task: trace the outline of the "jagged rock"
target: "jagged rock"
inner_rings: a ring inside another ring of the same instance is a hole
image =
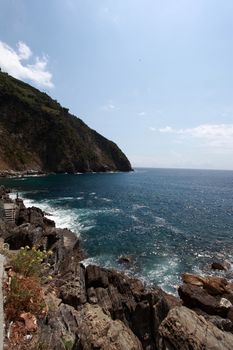
[[[210,315],[199,309],[195,309],[194,311],[200,316],[203,316],[207,321],[211,322],[217,327],[223,331],[231,332],[232,334],[233,330],[233,324],[231,320],[227,318],[226,319],[216,315]],[[230,312],[229,310],[228,314]]]
[[[86,283],[88,288],[90,287],[94,287],[96,288],[101,287],[105,288],[108,287],[109,282],[108,279],[108,275],[106,271],[102,269],[101,269],[97,266],[93,265],[89,265],[86,269]]]
[[[231,333],[223,332],[211,323],[206,321],[203,316],[199,316],[194,312],[183,306],[182,307],[178,307],[171,310],[165,320],[160,324],[159,332],[161,337],[159,345],[159,350],[205,350],[232,350],[233,336]]]
[[[214,276],[209,276],[204,279],[204,283],[203,288],[207,290],[208,292],[209,293],[213,295],[220,295],[224,293],[225,292],[225,288],[228,282],[226,278]]]
[[[185,284],[186,283],[199,286],[203,286],[204,282],[204,278],[200,276],[187,273],[184,273],[182,276],[182,280]]]
[[[78,333],[78,320],[78,312],[72,307],[68,305],[63,304],[60,300],[50,295],[47,301],[49,306],[49,310],[45,324],[44,322],[40,324],[40,328],[37,333],[37,337],[34,338],[34,345],[33,349],[39,349],[62,350],[73,349],[80,350],[82,349],[79,342]]]
[[[225,271],[230,269],[231,267],[231,263],[227,261],[216,261],[211,264],[211,269],[216,270],[225,270]]]
[[[21,225],[25,223],[29,223],[35,226],[39,226],[43,227],[47,226],[51,227],[55,227],[55,222],[45,217],[43,211],[40,209],[35,207],[31,207],[29,208],[21,208],[21,210],[19,212],[18,217],[16,223],[17,225]]]
[[[47,301],[49,308],[46,323],[42,323],[36,339],[34,339],[34,348],[45,348],[53,350],[65,350],[69,349],[84,350],[93,350],[97,349],[106,350],[142,350],[142,346],[138,338],[133,333],[122,321],[112,319],[109,315],[105,314],[100,306],[96,305],[91,305],[87,303],[77,311],[71,306],[61,303],[61,300],[50,296]]]
[[[211,322],[217,327],[223,331],[229,332],[233,333],[233,324],[230,319],[226,319],[222,318],[219,316],[210,315],[206,315],[204,316],[206,320]]]
[[[138,280],[130,278],[123,274],[113,270],[109,270],[96,266],[89,265],[86,269],[82,265],[79,269],[77,262],[67,257],[69,263],[64,260],[67,272],[62,272],[61,281],[65,280],[64,284],[59,287],[61,297],[63,301],[78,309],[83,307],[85,300],[85,296],[88,303],[100,306],[108,316],[122,321],[125,325],[131,329],[141,342],[144,349],[149,348],[154,349],[157,343],[158,329],[160,323],[166,316],[172,304],[174,305],[176,299],[172,297],[167,301],[164,293],[159,289],[146,290],[142,283]],[[85,283],[83,276],[85,272]],[[84,281],[81,284],[80,279]],[[64,265],[61,266],[64,270]]]
[[[78,332],[80,345],[81,345],[83,350],[97,349],[106,350],[142,350],[142,346],[139,340],[133,333],[129,328],[127,328],[123,322],[119,320],[113,320],[107,315],[103,311],[98,305],[94,305],[86,304],[81,310],[78,314]]]
[[[85,272],[81,265],[77,263],[75,275],[73,279],[69,280],[60,287],[60,296],[63,302],[70,305],[74,306],[76,308],[82,304],[86,303],[87,299],[86,295],[85,282]]]
[[[222,317],[226,317],[229,310],[229,306],[225,306],[220,303],[221,298],[208,294],[208,292],[200,287],[193,285],[185,284],[181,286],[180,286],[178,290],[179,295],[183,301],[184,305],[188,307],[193,309],[198,308],[204,311],[209,314],[216,315],[218,315]]]
[[[222,294],[225,292],[225,288],[228,282],[226,278],[214,276],[209,276],[205,277],[186,273],[182,275],[182,278],[183,282],[189,284],[199,286],[203,286],[203,288],[207,290],[209,294],[215,295]]]

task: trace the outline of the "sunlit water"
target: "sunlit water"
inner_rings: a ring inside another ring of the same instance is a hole
[[[141,278],[149,284],[159,285],[167,291],[174,292],[179,282],[181,273],[186,271],[199,273],[208,271],[210,262],[216,257],[233,260],[233,172],[229,171],[184,170],[158,169],[138,169],[134,172],[126,173],[71,175],[55,175],[40,177],[31,177],[15,179],[1,179],[0,183],[18,190],[24,199],[27,206],[37,206],[52,214],[57,226],[70,228],[80,236],[82,244],[88,258],[86,262],[98,263],[102,266],[126,269],[128,273]],[[133,264],[129,266],[122,266],[118,261],[119,255],[131,255],[133,259]]]

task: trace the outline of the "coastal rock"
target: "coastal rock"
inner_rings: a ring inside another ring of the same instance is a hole
[[[55,297],[50,296],[47,300],[48,305],[50,305],[49,312],[47,316],[47,322],[42,324],[39,332],[37,338],[34,339],[34,348],[47,348],[53,350],[65,350],[69,349],[86,350],[92,350],[96,349],[107,350],[142,350],[142,346],[138,338],[133,333],[122,321],[114,320],[102,310],[101,306],[95,305],[91,305],[87,303],[77,310],[71,306],[64,304],[60,300]]]
[[[96,266],[90,265],[86,267],[82,266],[78,267],[76,260],[68,257],[64,260],[67,272],[64,271],[64,265],[62,266],[63,272],[61,276],[61,282],[64,281],[59,287],[61,299],[78,310],[86,305],[85,300],[90,304],[97,305],[102,308],[107,316],[121,321],[138,337],[144,349],[154,349],[158,341],[158,328],[161,322],[166,316],[170,308],[178,303],[176,298],[171,297],[166,300],[166,293],[162,292],[159,288],[150,290],[147,290],[142,283],[138,280],[130,278],[123,274],[113,270],[109,270]],[[65,262],[68,258],[69,263]]]
[[[51,295],[50,295],[46,302],[49,306],[49,311],[45,322],[40,323],[40,328],[37,333],[33,340],[32,349],[42,349],[61,350],[74,349],[81,350],[78,334],[78,312],[72,307],[68,305],[64,304],[58,299]]]
[[[78,332],[80,345],[81,345],[83,350],[95,349],[108,350],[142,350],[142,346],[139,340],[133,333],[122,321],[118,320],[113,320],[107,315],[103,311],[98,305],[94,305],[86,304],[81,310],[78,314]]]
[[[231,267],[231,263],[227,261],[214,261],[211,265],[211,269],[216,270],[222,270],[226,271],[230,269]]]
[[[183,285],[178,288],[178,292],[180,297],[183,301],[184,305],[192,309],[198,308],[202,310],[211,315],[218,315],[224,318],[226,318],[229,310],[229,305],[225,305],[224,303],[221,303],[221,298],[217,296],[210,295],[206,290],[198,286],[186,284]]]
[[[103,269],[101,269],[97,266],[93,265],[89,265],[86,269],[86,280],[87,288],[90,287],[98,288],[99,287],[105,288],[108,287],[109,282],[108,279],[108,272]]]
[[[82,304],[86,303],[87,299],[86,295],[85,280],[85,271],[81,265],[77,264],[74,278],[68,281],[60,287],[60,296],[62,300],[65,304],[67,304],[71,305],[76,308]]]
[[[204,315],[205,319],[210,322],[214,324],[217,327],[223,331],[229,332],[233,333],[233,324],[229,318],[225,319],[218,316],[210,315]]]
[[[226,278],[214,276],[209,276],[204,279],[204,282],[203,287],[209,294],[214,295],[220,295],[224,293],[225,292],[225,288],[228,282]]]
[[[16,223],[18,226],[23,224],[25,223],[29,223],[36,226],[40,226],[44,227],[47,226],[51,227],[55,227],[55,222],[45,217],[43,211],[40,209],[35,207],[31,207],[29,208],[21,208],[21,211],[20,209],[19,214]]]
[[[184,283],[193,285],[197,286],[201,286],[205,289],[206,289],[209,294],[214,295],[220,295],[224,293],[228,282],[226,278],[215,276],[209,276],[205,277],[186,273],[182,275],[182,279]]]
[[[133,260],[132,256],[121,256],[118,258],[118,262],[122,264],[132,264]]]
[[[211,323],[205,320],[203,316],[199,316],[194,312],[183,306],[182,307],[178,307],[171,310],[165,320],[160,325],[159,331],[161,338],[159,344],[159,350],[203,350],[201,349],[210,350],[232,350],[233,339],[233,335],[227,332],[223,332]]]
[[[198,286],[203,286],[205,280],[204,278],[200,276],[187,273],[184,273],[182,276],[182,280],[185,284],[186,283]]]

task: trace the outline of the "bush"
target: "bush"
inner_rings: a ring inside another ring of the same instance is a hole
[[[14,275],[11,280],[10,286],[10,290],[8,292],[6,296],[5,308],[6,318],[9,320],[13,321],[17,320],[22,312],[30,312],[37,316],[41,315],[43,310],[46,306],[44,301],[42,289],[38,280],[32,277],[25,277]]]
[[[26,277],[32,276],[37,277],[41,277],[43,274],[48,268],[48,264],[44,263],[44,260],[51,254],[50,250],[49,252],[37,250],[34,246],[31,250],[27,245],[25,248],[21,248],[19,252],[12,258],[11,262],[13,271],[14,271],[23,275]]]

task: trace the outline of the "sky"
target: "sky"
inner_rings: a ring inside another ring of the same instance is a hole
[[[117,143],[127,156],[134,167],[199,168],[210,169],[233,169],[233,0],[48,0],[0,0],[0,66],[2,70],[45,91],[98,132]]]

